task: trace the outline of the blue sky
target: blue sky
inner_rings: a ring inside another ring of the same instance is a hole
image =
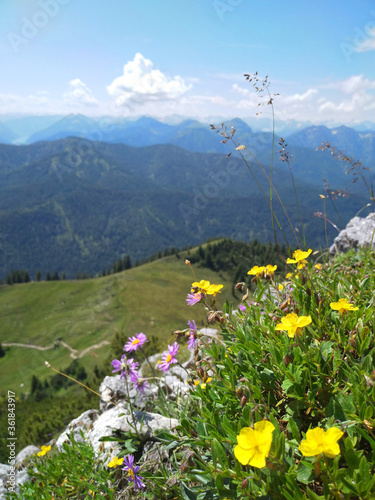
[[[274,103],[278,119],[349,125],[366,121],[375,121],[375,5],[373,0],[334,0],[330,1],[272,0],[261,2],[247,0],[2,0],[0,6],[0,113],[49,114],[82,113],[88,115],[138,116],[146,114],[161,118],[175,114],[202,119],[213,117],[255,117],[258,110],[259,97],[245,80],[243,74],[258,71],[261,76],[269,75],[271,92],[280,93]]]

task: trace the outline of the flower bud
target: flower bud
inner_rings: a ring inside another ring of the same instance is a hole
[[[197,373],[200,379],[203,379],[204,375],[204,372],[202,368],[198,368],[197,371]]]
[[[239,290],[237,289],[241,289],[241,291],[243,291],[245,286],[245,283],[244,282],[240,282],[236,284],[234,288],[234,289]]]
[[[243,389],[244,388],[240,387],[236,390],[236,394],[239,399],[241,399],[243,395]]]
[[[242,481],[241,485],[241,489],[243,490],[247,487],[249,483],[248,479],[246,479]]]
[[[188,471],[188,467],[186,463],[187,462],[182,462],[181,467],[181,473],[184,473]]]
[[[283,361],[285,365],[286,366],[287,366],[291,363],[293,362],[294,358],[293,354],[286,354],[288,355],[284,356]]]
[[[280,309],[283,310],[289,305],[288,302],[288,300],[284,301],[280,306]]]
[[[206,373],[205,371],[203,378],[202,379],[204,384],[207,380],[208,378],[208,376],[207,371]]]
[[[241,398],[240,402],[241,408],[245,408],[243,407],[245,406],[247,402],[247,398],[246,395],[243,395]]]

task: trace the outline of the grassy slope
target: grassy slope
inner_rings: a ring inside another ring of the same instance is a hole
[[[106,340],[110,341],[117,332],[123,332],[130,336],[141,331],[150,336],[155,335],[166,344],[173,342],[172,330],[185,328],[187,320],[194,318],[201,327],[205,319],[201,309],[186,306],[185,298],[193,278],[191,272],[182,259],[171,256],[115,275],[88,280],[32,283],[0,287],[0,308],[2,317],[0,327],[0,341],[34,344],[40,346],[48,346],[59,337],[73,348],[79,351]],[[7,348],[6,356],[0,359],[0,377],[3,388],[20,391],[20,384],[24,384],[22,391],[28,391],[32,374],[42,379],[53,374],[43,365],[46,359],[56,368],[64,370],[72,360],[67,349],[59,345],[53,349],[46,351],[17,347]],[[218,302],[231,298],[231,283],[209,269],[196,269],[197,278],[224,284],[224,290]],[[109,345],[94,350],[97,357],[87,353],[81,360],[83,365],[89,369],[105,360],[109,352]]]

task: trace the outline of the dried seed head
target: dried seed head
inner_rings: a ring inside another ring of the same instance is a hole
[[[185,259],[185,264],[189,266],[191,265],[191,262],[187,259]]]
[[[184,335],[184,331],[180,330],[175,330],[173,333],[173,335],[176,335],[176,340],[177,340],[182,336]]]
[[[207,381],[208,377],[207,371],[206,373],[205,371],[202,381],[203,379],[203,383],[205,383]]]
[[[244,291],[244,288],[246,284],[244,282],[240,282],[236,284],[234,288],[237,289],[235,290],[241,289],[241,291]]]
[[[198,368],[197,371],[197,373],[200,379],[203,379],[204,375],[204,372],[202,368]]]
[[[286,300],[280,305],[280,309],[283,310],[289,305],[288,302],[288,300]]]
[[[286,354],[288,355],[284,356],[283,361],[285,366],[287,366],[291,363],[292,363],[294,359],[294,355],[292,354]]]

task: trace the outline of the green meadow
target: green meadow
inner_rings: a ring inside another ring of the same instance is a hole
[[[110,351],[110,343],[117,332],[130,336],[142,331],[150,337],[155,336],[165,345],[174,341],[173,330],[186,328],[187,319],[194,319],[200,327],[207,325],[204,311],[187,305],[185,300],[194,276],[184,261],[185,252],[178,257],[171,256],[116,274],[96,279],[37,282],[0,287],[0,308],[1,312],[0,339],[6,354],[0,361],[0,376],[3,388],[25,393],[29,392],[32,375],[42,380],[51,376],[52,372],[46,367],[44,361],[48,361],[56,369],[64,371],[76,356],[81,363],[90,374],[96,365],[102,367]],[[232,298],[232,284],[228,275],[199,267],[195,270],[198,280],[203,279],[224,284],[223,292],[218,297],[219,304]],[[7,347],[6,343],[19,343],[50,348],[46,350],[16,346]],[[108,375],[112,369],[108,365]]]

